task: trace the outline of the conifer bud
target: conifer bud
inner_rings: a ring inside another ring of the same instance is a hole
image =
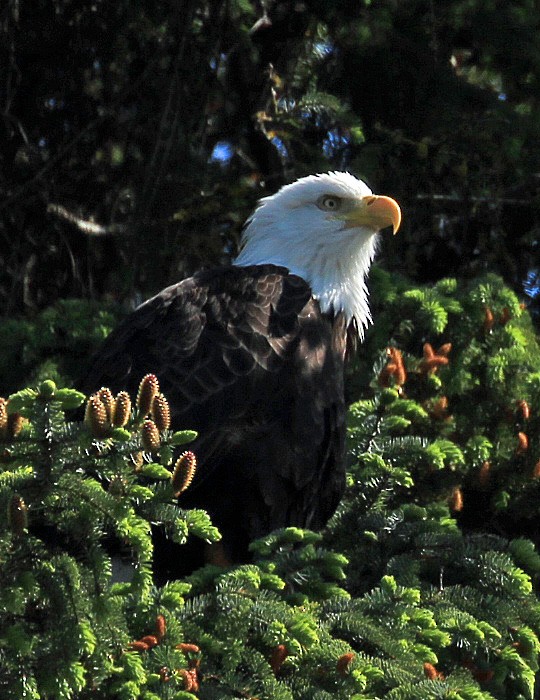
[[[460,512],[463,508],[463,494],[460,487],[455,487],[453,490],[451,495],[449,499],[449,507],[451,511],[456,512]]]
[[[5,398],[0,397],[0,439],[5,439],[8,434],[8,423],[7,402]]]
[[[200,686],[198,679],[197,669],[178,669],[177,672],[179,676],[183,678],[183,682],[184,690],[191,692],[199,692]]]
[[[112,420],[114,408],[114,398],[112,393],[110,389],[106,387],[102,387],[97,393],[97,396],[102,402],[105,407],[107,415],[107,419],[109,423],[112,423]]]
[[[336,667],[339,675],[344,676],[348,673],[350,666],[355,657],[355,653],[349,652],[340,656],[337,661]]]
[[[426,661],[423,665],[424,674],[428,680],[432,680],[441,679],[443,676],[436,668],[434,665]]]
[[[191,679],[191,692],[196,693],[200,690],[200,686],[197,667],[188,669],[188,673]]]
[[[405,384],[407,376],[406,370],[404,365],[401,351],[394,347],[389,347],[386,352],[390,360],[380,373],[378,379],[379,384],[384,387],[390,387],[392,384],[399,388]]]
[[[132,650],[140,652],[146,651],[150,648],[149,647],[146,643],[140,640],[129,643],[129,646]]]
[[[448,356],[452,349],[452,343],[446,343],[442,345],[441,345],[437,352],[438,355]]]
[[[277,673],[280,669],[283,663],[287,657],[289,652],[284,644],[279,644],[273,649],[270,660],[270,665],[274,673]]]
[[[486,459],[482,464],[479,471],[478,476],[478,482],[481,487],[486,487],[490,481],[491,463]]]
[[[158,429],[155,423],[150,419],[146,419],[141,429],[141,436],[143,448],[147,451],[151,452],[155,452],[159,449],[161,442]]]
[[[380,386],[388,388],[391,384],[391,379],[395,374],[397,370],[395,363],[389,362],[381,371],[378,377],[378,382]]]
[[[430,343],[425,343],[423,347],[423,358],[419,366],[420,372],[424,374],[434,374],[440,366],[448,365],[449,361],[446,355],[447,346],[451,346],[450,344],[446,344],[446,346],[442,346],[443,354],[435,354],[435,353]]]
[[[185,451],[178,459],[175,465],[171,479],[172,486],[175,497],[178,497],[188,488],[192,481],[196,470],[196,457],[194,453],[190,451]]]
[[[429,343],[425,343],[423,346],[423,354],[425,359],[430,359],[430,358],[434,357],[435,354],[432,345]]]
[[[14,494],[11,498],[8,505],[8,523],[10,528],[14,535],[19,537],[23,535],[28,524],[27,507],[22,497],[18,495]]]
[[[170,407],[168,402],[164,395],[159,394],[154,397],[152,404],[151,411],[152,417],[157,426],[159,431],[162,432],[169,429],[171,421],[170,414]]]
[[[540,478],[540,460],[538,460],[535,464],[533,468],[532,474],[532,478]]]
[[[124,391],[120,391],[117,395],[114,401],[114,404],[112,416],[112,422],[115,427],[124,427],[129,420],[131,413],[131,400],[129,394]]]
[[[405,384],[407,376],[403,360],[402,354],[400,350],[396,348],[391,348],[391,357],[396,367],[394,375],[395,383],[399,388]]]
[[[431,410],[431,415],[434,419],[439,420],[444,420],[448,418],[448,400],[446,396],[443,396],[433,403]]]
[[[165,618],[162,614],[158,614],[156,618],[155,624],[156,634],[157,639],[161,642],[166,633],[166,622]]]
[[[178,643],[175,648],[181,651],[185,654],[188,653],[199,653],[201,648],[194,644],[186,643]]]
[[[176,672],[179,677],[183,679],[183,689],[187,691],[190,691],[192,687],[192,683],[190,675],[188,673],[187,669],[177,669]]]
[[[485,332],[487,333],[491,332],[495,322],[495,319],[492,310],[487,306],[485,306],[484,319],[483,327]]]
[[[521,414],[522,418],[526,421],[530,418],[530,407],[527,401],[523,400],[519,400],[517,404],[518,409]]]
[[[143,637],[142,637],[140,641],[144,643],[149,647],[147,648],[152,648],[158,645],[159,641],[156,636],[152,635],[147,635]]]
[[[427,360],[425,360],[423,366],[427,374],[434,374],[439,367],[448,365],[449,361],[447,357],[439,355],[435,355]]]
[[[168,667],[164,666],[161,666],[159,670],[159,675],[161,682],[165,683],[170,681],[170,671]]]
[[[509,307],[504,307],[500,315],[500,316],[499,320],[502,326],[506,325],[511,318],[511,314],[509,309],[507,308]]]
[[[523,432],[518,432],[518,443],[516,449],[516,454],[523,454],[528,450],[529,444],[528,436]]]
[[[106,407],[98,396],[95,394],[88,398],[85,411],[84,423],[93,436],[99,438],[106,436],[109,425]]]
[[[140,415],[145,416],[150,413],[153,401],[155,397],[159,392],[159,383],[157,377],[153,374],[147,374],[141,381],[139,386],[136,403]]]

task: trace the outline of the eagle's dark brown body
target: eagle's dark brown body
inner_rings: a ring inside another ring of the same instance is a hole
[[[81,386],[88,394],[104,386],[134,394],[143,375],[154,372],[171,406],[174,429],[195,429],[200,437],[188,447],[196,453],[199,466],[194,482],[180,499],[180,506],[205,508],[222,533],[229,556],[236,560],[245,560],[249,540],[288,525],[319,529],[334,511],[345,487],[344,461],[345,419],[343,376],[347,333],[343,317],[323,315],[306,281],[280,267],[265,265],[247,267],[231,267],[204,271],[161,292],[128,316],[103,344]]]

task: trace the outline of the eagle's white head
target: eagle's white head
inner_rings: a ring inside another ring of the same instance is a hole
[[[284,266],[307,281],[324,312],[343,312],[348,322],[355,319],[360,335],[371,320],[366,282],[366,276],[376,251],[379,230],[391,226],[395,234],[400,225],[401,213],[398,204],[389,197],[374,195],[365,183],[346,172],[331,172],[302,178],[283,187],[274,195],[263,198],[248,221],[242,237],[242,250],[233,264],[243,266],[269,263]]]

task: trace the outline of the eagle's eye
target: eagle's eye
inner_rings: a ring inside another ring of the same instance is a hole
[[[324,195],[317,200],[317,205],[321,210],[328,211],[335,211],[339,209],[341,205],[342,201],[340,197],[328,195]]]

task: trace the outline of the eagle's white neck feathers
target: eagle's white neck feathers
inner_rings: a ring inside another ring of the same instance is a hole
[[[343,312],[348,322],[355,320],[361,336],[371,321],[366,278],[377,248],[377,230],[371,227],[346,225],[335,213],[321,209],[321,202],[326,196],[339,198],[339,205],[356,202],[372,194],[367,185],[348,173],[333,172],[324,174],[308,176],[284,187],[275,195],[262,199],[247,223],[242,240],[242,249],[234,264],[240,266],[270,264],[284,266],[307,281],[323,312]]]

